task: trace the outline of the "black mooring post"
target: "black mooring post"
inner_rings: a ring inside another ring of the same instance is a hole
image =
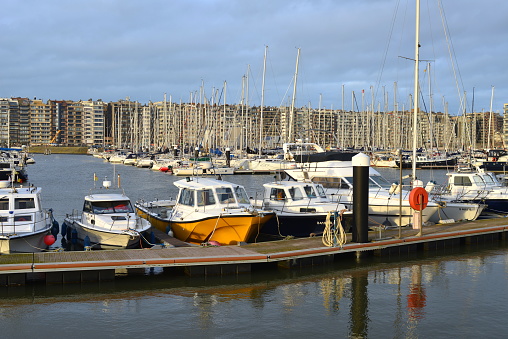
[[[359,153],[352,158],[353,170],[353,213],[354,225],[352,235],[353,242],[362,243],[368,242],[368,225],[369,179],[370,159],[368,155],[361,153]]]
[[[173,149],[173,155],[175,159],[177,158],[178,154],[178,150],[177,146],[174,146]]]
[[[226,158],[226,167],[230,167],[230,148],[226,148],[225,150]]]

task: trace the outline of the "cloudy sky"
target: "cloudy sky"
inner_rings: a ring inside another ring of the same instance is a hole
[[[395,99],[401,109],[411,107],[410,95],[413,91],[415,12],[414,0],[99,0],[3,0],[0,24],[0,97],[23,97],[59,100],[101,99],[107,102],[127,98],[144,103],[163,100],[164,93],[175,102],[189,102],[192,94],[202,92],[207,99],[234,104],[242,101],[242,79],[248,79],[248,100],[251,105],[261,104],[264,54],[267,50],[264,105],[276,106],[290,104],[298,48],[300,53],[295,105],[328,108],[362,109],[374,102],[376,108],[392,110]],[[508,0],[421,0],[420,58],[422,98],[426,110],[443,111],[446,103],[449,114],[474,111],[489,110],[494,87],[493,111],[502,113],[503,103],[508,103]]]

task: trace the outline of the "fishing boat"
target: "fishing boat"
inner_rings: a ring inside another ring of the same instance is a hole
[[[162,205],[158,202],[140,203],[135,204],[138,214],[149,220],[158,229],[167,233],[171,233],[180,240],[194,244],[209,244],[232,245],[250,241],[262,228],[268,220],[274,216],[274,212],[260,210],[253,207],[243,186],[218,179],[194,177],[189,177],[173,183],[179,190],[178,196],[175,202]],[[161,213],[162,208],[166,209]]]
[[[61,228],[66,227],[82,245],[91,249],[121,249],[139,247],[142,235],[142,233],[147,231],[152,225],[145,219],[139,217],[134,210],[130,200],[124,193],[116,193],[110,189],[112,183],[106,180],[97,193],[91,193],[84,198],[84,203],[82,211],[74,210],[71,214],[67,214]]]
[[[13,187],[5,187],[0,189],[0,253],[4,254],[13,253],[38,252],[45,250],[54,243],[60,227],[53,217],[52,211],[43,209],[41,205],[41,188],[32,186],[28,187]]]
[[[332,214],[340,216],[342,226],[345,231],[349,231],[352,224],[352,213],[344,204],[337,202],[333,202],[327,198],[325,191],[322,185],[314,183],[310,181],[278,181],[264,184],[264,191],[262,200],[254,200],[254,206],[267,210],[271,210],[275,212],[276,216],[268,221],[260,232],[268,236],[284,237],[290,236],[297,237],[307,237],[317,235],[322,235],[326,227],[327,219],[329,220]]]

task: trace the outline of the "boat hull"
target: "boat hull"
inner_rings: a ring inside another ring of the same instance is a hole
[[[50,233],[50,229],[45,229],[34,233],[26,234],[22,234],[7,236],[0,236],[0,254],[19,253],[27,253],[40,252],[46,250],[48,246],[44,243],[44,237]]]
[[[77,240],[81,245],[85,245],[85,238],[88,236],[90,243],[91,249],[124,249],[140,247],[141,237],[140,233],[136,232],[110,232],[89,227],[77,221],[67,218],[66,217],[65,222],[70,230],[75,230],[75,236]],[[71,240],[73,239],[71,234]]]
[[[326,222],[327,214],[302,214],[298,215],[293,213],[294,214],[279,214],[268,221],[262,229],[261,234],[283,238],[288,236],[297,237],[309,237],[323,234],[326,226]],[[351,229],[353,223],[352,214],[343,214],[341,223],[344,231],[349,232]]]
[[[243,215],[221,216],[216,216],[197,220],[172,222],[169,218],[163,218],[157,215],[147,213],[147,212],[137,208],[138,215],[146,219],[157,229],[166,233],[171,229],[174,237],[185,242],[196,244],[200,244],[212,241],[215,241],[222,245],[234,245],[243,242],[249,242],[259,233],[266,223],[274,214]]]
[[[486,207],[486,205],[484,204],[468,202],[440,202],[441,206],[438,208],[437,212],[432,215],[429,221],[436,223],[441,223],[445,220],[461,221],[465,220],[472,221],[477,219]]]

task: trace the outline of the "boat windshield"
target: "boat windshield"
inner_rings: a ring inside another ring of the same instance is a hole
[[[498,185],[490,175],[486,174],[481,177],[485,180],[485,184],[491,186],[493,186]]]
[[[292,187],[288,189],[290,196],[293,200],[300,200],[304,197],[299,187]]]
[[[324,189],[322,185],[317,185],[315,186],[318,193],[319,197],[324,198],[326,198],[326,194]]]
[[[35,202],[34,198],[16,198],[15,201],[15,208],[16,210],[21,209],[28,209],[35,208]]]
[[[233,192],[230,187],[221,187],[216,189],[216,192],[220,203],[223,204],[235,203],[235,200]]]
[[[379,187],[388,189],[391,187],[391,183],[390,183],[383,177],[379,175],[373,175],[368,178],[371,180],[370,187]]]
[[[85,201],[84,211],[87,212],[91,211],[95,214],[123,213],[134,213],[134,211],[129,200],[123,200],[119,201],[99,201],[93,202]]]
[[[209,189],[204,189],[206,190],[197,191],[197,205],[200,206],[213,205],[217,202],[216,201],[213,194],[213,190]]]
[[[9,210],[9,199],[7,198],[1,198],[0,201],[0,210]]]
[[[235,193],[240,204],[250,204],[250,200],[244,188],[240,186],[236,186],[235,189]]]

